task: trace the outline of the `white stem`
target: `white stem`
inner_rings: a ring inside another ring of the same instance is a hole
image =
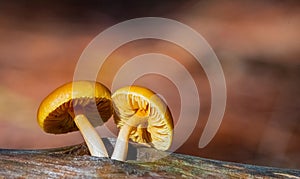
[[[108,155],[106,149],[102,140],[95,129],[88,120],[83,114],[79,114],[74,117],[74,120],[82,135],[87,145],[92,156],[101,157],[108,157]]]
[[[128,145],[129,135],[131,131],[132,128],[130,126],[124,125],[120,130],[118,136],[113,153],[111,157],[111,159],[122,161],[125,161],[127,157],[128,149]]]

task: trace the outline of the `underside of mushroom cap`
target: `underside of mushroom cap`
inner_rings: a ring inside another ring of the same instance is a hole
[[[172,141],[173,133],[173,120],[170,112],[168,107],[160,97],[150,90],[142,87],[136,86],[129,86],[117,90],[112,96],[114,106],[115,110],[114,119],[116,124],[120,128],[125,125],[128,125],[132,127],[132,130],[130,134],[130,139],[135,142],[140,143],[147,144],[152,146],[160,150],[167,150],[170,146]]]
[[[95,127],[101,125],[109,119],[113,113],[113,109],[110,95],[110,91],[103,85],[97,82],[87,81],[74,81],[66,84],[60,87],[55,90],[43,100],[38,110],[38,122],[41,127],[45,132],[57,134],[70,132],[78,130],[78,129],[73,119],[74,119],[75,114],[82,113],[87,117],[91,124]],[[79,111],[75,110],[79,108]]]

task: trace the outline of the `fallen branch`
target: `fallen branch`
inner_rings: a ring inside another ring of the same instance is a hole
[[[275,168],[250,165],[212,160],[191,156],[174,153],[170,154],[153,149],[134,145],[130,145],[129,153],[127,162],[121,162],[112,160],[108,158],[99,158],[90,156],[87,148],[85,144],[79,144],[79,145],[55,149],[39,150],[22,150],[0,149],[0,176],[12,178],[21,177],[31,178],[35,177],[42,178],[81,177],[90,178],[96,177],[105,178],[145,177],[174,178],[182,177],[193,178],[251,178],[255,177],[272,178],[300,178],[300,170]],[[110,155],[113,150],[114,140],[103,139]]]

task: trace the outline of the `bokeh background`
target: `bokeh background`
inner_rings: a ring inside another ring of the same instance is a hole
[[[261,165],[281,167],[300,168],[300,32],[300,3],[296,1],[273,1],[269,0],[257,1],[214,1],[182,1],[122,1],[113,3],[109,1],[73,1],[69,0],[55,1],[0,1],[0,148],[17,148],[21,149],[48,148],[77,144],[84,141],[78,132],[64,135],[53,135],[44,133],[36,123],[36,112],[39,104],[45,96],[58,86],[72,80],[76,64],[82,52],[95,36],[105,29],[119,22],[137,17],[152,16],[164,17],[177,20],[195,29],[204,37],[214,50],[222,65],[225,75],[227,87],[227,105],[223,121],[215,138],[203,149],[198,148],[198,142],[206,122],[210,108],[210,89],[206,76],[201,67],[189,53],[174,44],[157,40],[143,40],[132,42],[121,47],[111,54],[100,71],[98,80],[110,87],[112,80],[119,67],[131,58],[140,54],[153,52],[166,54],[176,59],[186,67],[192,75],[199,90],[201,105],[199,120],[191,136],[176,152],[214,159]],[[162,94],[170,106],[176,123],[179,115],[180,105],[178,90],[171,81],[158,75],[146,75],[134,83],[146,86]],[[146,68],[141,65],[136,68]]]

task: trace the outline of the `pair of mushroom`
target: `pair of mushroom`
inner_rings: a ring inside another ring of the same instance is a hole
[[[122,161],[126,160],[128,149],[128,140],[130,139],[135,142],[149,145],[160,150],[167,150],[171,145],[173,133],[173,122],[171,114],[166,104],[155,94],[150,90],[142,87],[134,86],[119,88],[112,96],[108,88],[98,82],[86,81],[75,81],[63,85],[55,90],[44,99],[40,105],[37,116],[40,127],[46,132],[56,134],[66,133],[79,130],[81,133],[87,145],[92,156],[103,157],[108,157],[108,154],[102,141],[94,127],[102,125],[105,122],[114,114],[114,120],[120,130],[115,146],[114,152],[110,158]]]

